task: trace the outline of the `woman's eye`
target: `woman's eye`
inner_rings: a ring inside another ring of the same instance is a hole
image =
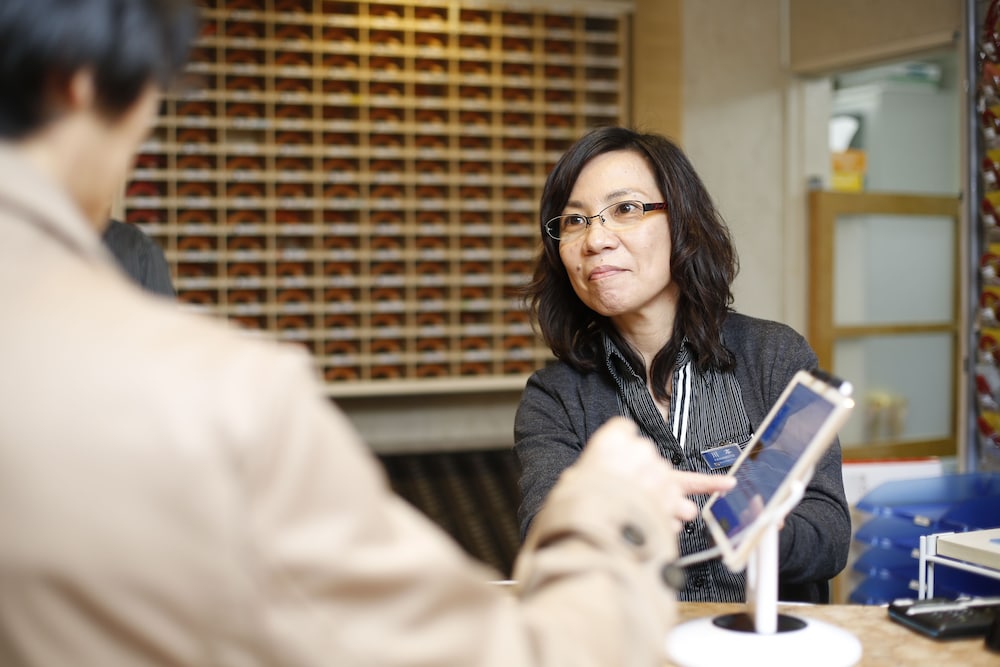
[[[627,215],[634,214],[637,210],[637,206],[635,202],[623,202],[618,205],[617,210],[618,215]]]
[[[577,215],[568,215],[563,217],[563,223],[564,227],[572,227],[584,225],[586,224],[586,220],[583,216]]]

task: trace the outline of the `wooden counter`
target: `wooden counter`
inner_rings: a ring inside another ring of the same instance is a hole
[[[941,641],[929,639],[890,620],[885,607],[853,605],[781,605],[778,612],[806,619],[813,618],[834,625],[855,635],[861,642],[863,650],[860,667],[941,667],[948,666],[977,667],[1000,667],[1000,655],[985,650],[983,638]],[[745,609],[744,605],[713,603],[680,603],[678,622],[682,622],[741,611]],[[803,664],[809,664],[808,656],[803,656]]]

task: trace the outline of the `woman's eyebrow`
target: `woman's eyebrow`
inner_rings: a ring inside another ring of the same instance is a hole
[[[638,192],[630,188],[623,188],[609,193],[605,196],[604,200],[608,202],[613,202],[624,196],[636,196]]]
[[[629,188],[623,188],[609,193],[603,196],[603,201],[607,203],[613,203],[620,200],[620,198],[628,196],[633,197],[638,196],[638,192],[636,190]],[[568,200],[563,208],[583,208],[584,206],[579,200]]]

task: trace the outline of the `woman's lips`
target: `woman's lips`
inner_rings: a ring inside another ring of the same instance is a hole
[[[609,266],[605,265],[596,268],[591,271],[588,276],[589,280],[594,281],[602,279],[621,272],[624,270],[616,266]]]

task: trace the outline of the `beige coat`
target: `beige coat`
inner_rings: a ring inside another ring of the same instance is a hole
[[[67,197],[0,143],[0,665],[56,666],[180,665],[493,666],[659,665],[675,596],[661,581],[661,567],[675,555],[674,542],[644,497],[582,466],[569,472],[538,519],[515,573],[522,585],[514,592],[485,583],[497,574],[470,560],[447,536],[389,491],[380,467],[343,415],[324,398],[304,352],[250,338],[209,317],[196,315],[140,291],[117,271],[110,256]]]

